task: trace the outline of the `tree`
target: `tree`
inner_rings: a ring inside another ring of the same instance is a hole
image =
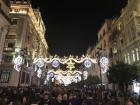
[[[101,82],[100,78],[97,76],[93,76],[89,75],[87,79],[85,80],[85,84],[89,85],[93,84],[94,85],[102,83]]]
[[[89,75],[87,79],[82,81],[78,82],[78,85],[88,85],[86,86],[94,85],[102,83],[101,82],[100,78],[97,76],[93,76]]]
[[[107,73],[107,76],[110,83],[116,83],[120,86],[120,90],[122,90],[122,92],[126,92],[128,88],[128,85],[132,84],[138,77],[140,74],[140,69],[139,67],[135,65],[131,65],[120,62],[120,63],[117,64],[112,66],[113,67],[110,67]]]

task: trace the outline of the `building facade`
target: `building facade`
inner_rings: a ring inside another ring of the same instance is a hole
[[[4,41],[3,38],[4,40],[8,31],[8,28],[10,24],[10,23],[9,19],[10,21],[9,14],[9,8],[7,4],[4,0],[1,0],[0,3],[0,50],[1,48],[0,53],[0,63],[2,60],[2,54],[4,45]]]
[[[0,64],[1,66],[2,60],[3,50],[5,42],[5,39],[8,32],[8,29],[10,25],[9,10],[10,10],[7,4],[8,3],[3,0],[0,0]],[[2,71],[0,71],[0,82],[7,81],[7,80],[7,78],[5,75],[4,78],[6,78],[4,81],[2,78],[3,78],[2,73]],[[4,71],[3,74],[7,74],[7,71]]]
[[[11,24],[8,28],[8,32],[5,39],[3,39],[4,43],[4,45],[2,55],[1,70],[1,74],[0,79],[3,80],[1,83],[2,86],[20,86],[39,85],[40,83],[40,78],[39,78],[34,70],[33,60],[36,58],[42,57],[45,58],[48,56],[48,47],[47,43],[45,39],[45,34],[46,30],[44,24],[42,20],[41,14],[39,10],[40,9],[33,9],[30,3],[29,2],[21,1],[11,1],[10,4],[10,13],[9,11],[10,16]],[[15,70],[15,60],[18,56],[22,57],[22,59],[18,59],[17,62],[17,63],[21,62],[22,64],[18,71],[16,68]],[[7,71],[7,74],[3,73],[3,72]],[[4,75],[7,75],[7,78],[6,76]]]
[[[106,73],[103,73],[102,68],[101,70],[100,63],[99,64],[101,57],[107,57],[108,59],[109,55],[110,47],[109,39],[110,35],[109,32],[111,28],[112,22],[112,20],[106,19],[104,23],[100,29],[97,35],[98,35],[98,40],[97,44],[93,47],[91,47],[87,50],[87,54],[94,58],[96,58],[98,61],[98,63],[94,64],[91,69],[90,71],[91,73],[89,74],[96,75],[102,79],[102,83],[105,85],[108,84],[108,79],[107,81]]]
[[[119,17],[108,21],[105,21],[104,25],[101,28],[98,33],[98,41],[94,48],[89,48],[91,49],[87,50],[87,54],[89,54],[93,56],[93,57],[106,56],[108,59],[109,57],[110,65],[115,64],[118,62],[124,62],[130,64],[134,64],[140,65],[140,25],[140,1],[138,0],[128,0],[128,1],[127,5],[123,8]],[[92,67],[93,74],[98,75],[100,78],[101,76],[101,75],[99,75],[100,68],[99,65],[94,65],[93,69]],[[106,78],[106,75],[102,74],[102,76],[103,83],[106,83],[107,81],[107,80],[103,78]]]
[[[122,9],[121,14],[119,18],[115,20],[114,24],[112,26],[111,35],[110,40],[111,38],[111,42],[112,48],[111,46],[112,52],[112,53],[110,57],[112,59],[112,63],[114,64],[119,61],[124,62],[130,64],[138,64],[136,65],[140,66],[140,32],[140,1],[138,0],[128,0],[128,3],[125,8]],[[129,89],[135,92],[138,92],[139,94],[140,90],[139,83],[134,83],[133,85],[129,87]]]
[[[112,57],[113,63],[116,63],[118,61],[122,61],[129,64],[138,63],[140,59],[140,34],[139,36],[140,30],[140,22],[139,24],[140,18],[140,1],[138,0],[128,0],[128,2],[127,6],[123,9],[122,10],[120,17],[114,22],[113,27],[111,31],[112,35],[111,36],[111,44],[113,45],[112,48]]]

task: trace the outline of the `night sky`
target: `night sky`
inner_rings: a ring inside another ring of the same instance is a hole
[[[48,43],[49,49],[50,54],[52,55],[56,54],[60,56],[67,56],[70,54],[77,55],[81,56],[79,55],[85,54],[88,47],[90,46],[94,46],[97,41],[97,34],[99,30],[104,22],[105,19],[109,18],[113,18],[117,16],[119,16],[121,9],[127,4],[127,0],[32,0],[33,7],[36,8],[40,8],[40,9],[42,13],[43,20],[45,24],[47,32],[46,33],[46,39]]]

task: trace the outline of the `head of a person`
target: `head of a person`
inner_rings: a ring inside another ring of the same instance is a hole
[[[56,100],[61,103],[62,99],[62,95],[63,94],[59,93],[57,94],[56,95]]]
[[[14,89],[13,92],[13,94],[17,94],[17,90]]]
[[[44,100],[47,101],[49,100],[49,95],[47,94],[44,95]]]
[[[70,101],[73,97],[73,94],[71,92],[69,95],[69,99]]]
[[[27,98],[24,96],[22,100],[24,104],[25,103],[27,102]]]
[[[63,96],[63,100],[67,100],[68,99],[68,95],[65,93]]]
[[[134,105],[132,101],[131,102],[130,100],[126,102],[126,105]]]

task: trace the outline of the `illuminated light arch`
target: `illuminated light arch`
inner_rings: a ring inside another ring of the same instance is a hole
[[[104,57],[98,61],[99,60],[91,58],[88,56],[82,56],[80,59],[78,56],[74,57],[74,56],[65,57],[61,58],[57,56],[52,57],[51,55],[49,58],[38,58],[34,59],[33,63],[34,63],[36,67],[38,63],[39,62],[43,62],[47,64],[51,64],[56,61],[60,64],[67,64],[66,71],[60,70],[60,69],[56,71],[52,70],[48,70],[47,75],[46,81],[47,80],[48,82],[51,78],[52,82],[54,80],[58,80],[62,82],[63,80],[63,83],[67,85],[67,84],[71,84],[72,82],[76,82],[76,83],[82,80],[82,75],[83,77],[83,79],[86,80],[88,76],[88,71],[84,70],[86,71],[80,71],[76,70],[74,65],[76,64],[74,63],[84,63],[84,64],[86,68],[90,68],[91,67],[93,63],[98,63],[100,62],[101,69],[105,69],[103,70],[102,71],[103,74],[107,69],[105,65],[108,65],[109,62],[107,58]],[[58,67],[53,67],[55,68],[59,67],[57,66]],[[45,65],[44,66],[45,68]]]
[[[44,62],[49,63],[53,62],[55,60],[59,61],[61,64],[65,64],[69,62],[71,60],[77,63],[81,63],[85,61],[85,60],[89,60],[93,63],[97,63],[97,61],[98,60],[87,57],[81,58],[82,59],[70,57],[68,59],[62,58],[63,59],[57,58],[46,58],[48,59],[41,58],[35,59],[33,63],[35,63],[39,61],[39,60],[43,60]]]
[[[68,85],[72,83],[73,82],[77,83],[78,82],[82,80],[82,76],[83,72],[82,71],[74,70],[73,71],[71,70],[64,71],[60,69],[56,71],[52,70],[49,70],[47,74],[47,81],[51,80],[53,78],[56,80],[61,81],[60,85],[63,81],[64,86],[65,85]],[[87,75],[85,75],[84,77],[86,80],[87,76]]]

